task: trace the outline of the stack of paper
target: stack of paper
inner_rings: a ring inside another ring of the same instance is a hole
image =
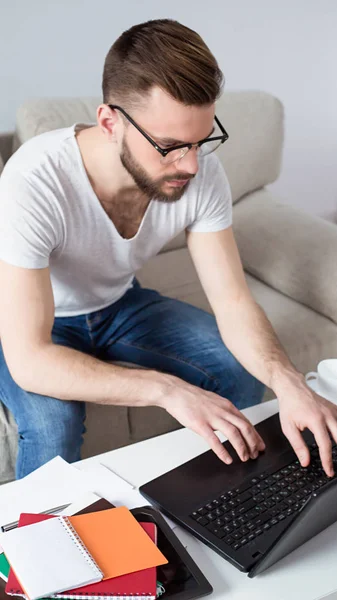
[[[1,535],[0,540],[11,567],[5,592],[11,595],[24,595],[31,600],[43,597],[56,595],[61,598],[93,598],[127,596],[140,596],[154,599],[156,595],[156,567],[168,562],[155,544],[155,524],[139,524],[126,507],[119,507],[70,517],[24,514],[20,518],[19,527]]]
[[[10,568],[8,561],[3,551],[2,552],[0,555],[0,577],[3,579],[7,582]]]
[[[87,475],[68,463],[58,456],[22,479],[1,486],[0,507],[0,527],[16,521],[21,512],[42,512],[78,501],[83,497],[86,505],[98,499],[90,485],[90,479]]]

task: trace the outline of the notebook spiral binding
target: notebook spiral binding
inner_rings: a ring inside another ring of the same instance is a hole
[[[83,594],[77,596],[75,595],[68,596],[66,595],[60,594],[56,596],[51,596],[52,598],[56,597],[61,599],[65,599],[70,598],[68,599],[77,600],[75,599],[81,600],[86,599],[87,595],[91,600],[111,600],[115,598],[119,600],[134,600],[139,597],[142,600],[153,600],[154,596],[150,595],[146,595],[138,594],[131,595],[115,594],[108,596],[99,595],[99,596],[89,594],[85,594],[81,593]]]
[[[65,592],[65,594],[60,593],[60,594],[49,596],[52,598],[59,598],[60,600],[68,598],[72,600],[80,599],[85,599],[88,597],[92,600],[112,600],[112,598],[118,598],[118,600],[134,600],[137,598],[141,598],[141,600],[153,600],[154,597],[151,595],[144,595],[138,594],[130,595],[116,594],[109,596],[104,596],[102,595],[98,596],[92,595],[88,593],[79,595],[71,595],[67,596]],[[10,590],[9,595],[23,598],[27,600],[29,599],[23,594],[22,594],[21,590]],[[162,591],[160,595],[163,593]]]
[[[68,518],[68,517],[63,516],[58,517],[58,518],[69,535],[70,535],[74,542],[81,551],[83,555],[87,561],[91,566],[96,573],[96,575],[102,578],[104,575],[102,571],[97,563],[93,557],[84,544],[82,540]],[[53,595],[54,598],[58,596]]]

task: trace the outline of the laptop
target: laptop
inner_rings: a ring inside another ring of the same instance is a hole
[[[253,577],[261,573],[315,535],[337,521],[337,475],[329,479],[322,468],[318,448],[310,431],[306,430],[302,434],[310,450],[311,456],[310,466],[306,469],[301,466],[290,444],[281,429],[279,415],[275,414],[255,426],[265,442],[266,450],[255,460],[241,462],[228,440],[224,445],[233,459],[232,465],[224,465],[211,449],[140,487],[141,494],[170,518],[175,521],[231,563],[235,567]],[[334,469],[337,473],[337,446],[332,440],[332,449]]]

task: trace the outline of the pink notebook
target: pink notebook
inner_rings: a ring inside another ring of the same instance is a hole
[[[156,574],[156,567],[151,568],[124,575],[104,580],[87,586],[65,591],[51,596],[54,598],[64,598],[78,600],[100,599],[102,597],[119,600],[121,596],[128,597],[146,598],[148,600],[155,600],[157,583]],[[14,573],[13,569],[10,569],[5,591],[10,595],[26,597]],[[54,515],[22,513],[19,520],[19,527],[43,521],[55,517]],[[153,541],[156,543],[156,525],[153,523],[139,523]]]

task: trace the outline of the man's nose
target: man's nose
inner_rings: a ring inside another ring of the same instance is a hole
[[[177,161],[176,166],[177,170],[180,171],[194,175],[197,173],[199,168],[197,151],[198,153],[198,148],[193,147],[179,160]]]

